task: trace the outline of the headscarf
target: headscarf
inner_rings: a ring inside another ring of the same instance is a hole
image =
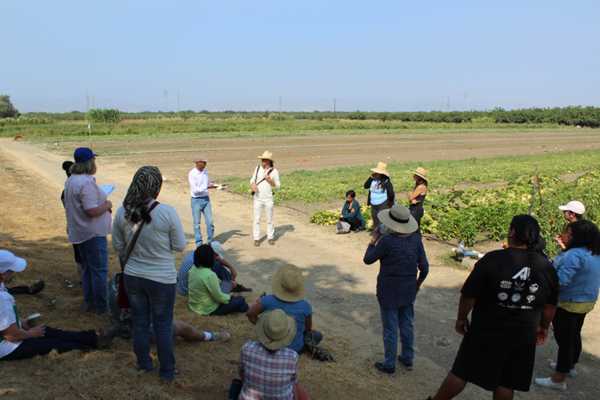
[[[123,206],[126,210],[125,214],[125,218],[130,221],[135,210],[139,207],[142,209],[142,215],[149,215],[148,204],[152,199],[156,199],[160,192],[163,180],[160,170],[155,166],[143,166],[136,172],[128,189],[127,194],[123,202]]]

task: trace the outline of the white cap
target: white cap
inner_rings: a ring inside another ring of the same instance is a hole
[[[585,207],[581,202],[577,201],[570,201],[570,202],[563,206],[559,206],[558,208],[563,211],[570,211],[576,214],[577,214],[581,215],[585,213]]]
[[[8,271],[21,272],[26,268],[26,260],[15,256],[11,252],[4,250],[0,250],[0,273],[4,273]]]
[[[213,241],[210,244],[214,252],[222,259],[224,258],[223,255],[223,250],[222,246],[219,242]]]

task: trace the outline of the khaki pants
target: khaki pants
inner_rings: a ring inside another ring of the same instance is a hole
[[[262,199],[254,198],[254,221],[253,228],[254,240],[260,240],[260,223],[262,212],[263,207],[265,208],[265,212],[267,221],[267,239],[274,239],[274,229],[273,212],[274,204],[273,199]]]

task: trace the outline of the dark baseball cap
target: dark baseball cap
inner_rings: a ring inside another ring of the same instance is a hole
[[[75,150],[74,155],[75,162],[84,162],[89,160],[95,157],[97,157],[97,155],[93,153],[91,149],[82,147]]]

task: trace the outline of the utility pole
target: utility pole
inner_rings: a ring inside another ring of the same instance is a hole
[[[164,88],[164,111],[165,113],[168,112],[168,92],[166,88]]]
[[[87,110],[91,109],[90,108],[90,102],[89,93],[86,93],[87,103]]]
[[[468,89],[462,93],[462,99],[463,111],[465,111],[467,110],[469,105],[468,102]]]
[[[92,96],[92,108],[96,109],[94,108],[96,108],[95,105],[95,98],[93,94]]]
[[[180,102],[179,91],[177,91],[178,105],[178,119],[180,116]]]
[[[333,102],[334,104],[334,120],[336,117],[336,100],[335,98]]]
[[[450,110],[450,97],[448,94],[447,99],[447,104],[446,111],[449,112]]]
[[[281,93],[279,96],[279,113],[283,112],[282,111],[282,102]]]

